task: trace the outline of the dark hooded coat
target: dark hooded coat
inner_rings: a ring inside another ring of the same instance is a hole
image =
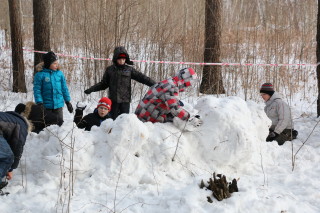
[[[153,86],[156,82],[150,78],[140,72],[136,70],[132,67],[127,65],[126,64],[132,65],[133,63],[130,59],[128,53],[124,47],[116,47],[114,51],[113,60],[113,65],[107,67],[105,72],[101,81],[89,88],[89,91],[92,92],[103,90],[109,88],[109,93],[108,97],[115,103],[129,103],[131,100],[131,81],[132,79],[149,86]],[[117,64],[117,59],[120,54],[126,54],[126,63],[125,65],[121,66]]]
[[[23,152],[23,148],[25,144],[28,133],[28,130],[29,126],[28,122],[24,117],[19,114],[15,112],[0,112],[0,135],[1,135],[5,138],[9,145],[14,155],[14,161],[11,167],[11,169],[16,169],[18,165]]]
[[[33,127],[32,128],[32,132],[38,133],[44,129],[46,127],[52,125],[57,125],[61,126],[63,122],[63,120],[59,120],[58,116],[54,113],[51,111],[46,110],[43,106],[38,105],[33,102],[27,102],[26,105],[25,109],[21,114],[31,122]]]

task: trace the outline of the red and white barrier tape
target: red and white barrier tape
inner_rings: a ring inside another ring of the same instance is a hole
[[[272,64],[268,64],[242,63],[208,63],[200,62],[202,63],[196,62],[183,62],[167,61],[163,61],[143,60],[131,60],[134,62],[150,63],[165,64],[170,64],[189,65],[201,65],[201,66],[205,65],[212,66],[216,65],[223,66],[272,66],[276,67],[285,66],[318,66],[320,63],[316,64],[307,64],[303,63],[291,64],[275,64],[277,63]],[[107,58],[102,58],[86,57],[76,56],[58,53],[56,53],[56,55],[64,57],[68,57],[81,59],[88,60],[103,60],[110,61],[113,59]],[[48,53],[45,51],[39,51],[28,49],[23,49],[24,51],[31,52],[42,53],[40,54]],[[9,49],[7,48],[2,48],[5,49]]]

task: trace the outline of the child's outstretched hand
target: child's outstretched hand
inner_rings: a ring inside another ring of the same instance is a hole
[[[189,123],[195,127],[197,127],[201,126],[203,122],[202,121],[200,118],[200,115],[193,115],[195,116],[191,116],[188,121]]]
[[[68,113],[73,113],[73,108],[72,104],[68,101],[66,103],[68,111],[70,112]]]
[[[7,172],[7,179],[10,180],[11,180],[13,176],[13,172],[11,171],[12,172]]]

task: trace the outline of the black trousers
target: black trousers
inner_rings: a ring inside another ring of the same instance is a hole
[[[55,109],[48,109],[46,108],[47,111],[51,111],[52,112],[57,116],[58,124],[60,127],[64,121],[63,118],[63,107]]]
[[[278,135],[275,139],[278,143],[278,145],[282,145],[286,142],[284,141],[292,141],[292,140],[297,138],[298,132],[297,130],[291,129],[286,129]],[[269,129],[269,132],[273,132],[275,130]]]
[[[127,103],[117,103],[112,101],[111,112],[110,111],[113,120],[115,120],[119,115],[124,113],[128,114],[130,110],[130,103],[126,102]]]

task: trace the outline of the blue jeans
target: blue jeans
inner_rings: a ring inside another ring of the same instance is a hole
[[[6,176],[6,175],[8,171],[11,167],[14,161],[14,155],[10,147],[5,138],[4,139],[2,135],[0,135],[0,179],[1,177],[0,181],[1,183],[1,179]]]

